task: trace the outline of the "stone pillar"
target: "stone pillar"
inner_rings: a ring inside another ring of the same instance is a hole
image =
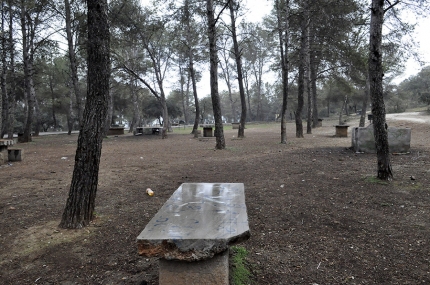
[[[213,258],[202,261],[196,261],[192,262],[161,259],[159,261],[159,285],[198,285],[202,284],[209,285],[229,285],[229,267],[228,263],[229,255],[229,251],[227,250],[222,253],[215,255]]]

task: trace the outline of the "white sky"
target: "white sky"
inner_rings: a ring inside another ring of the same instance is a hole
[[[424,61],[424,66],[430,64],[430,38],[427,30],[430,26],[430,17],[419,19],[415,32],[415,40],[420,43],[420,47],[417,47],[417,51],[419,52],[421,61]],[[247,21],[254,21],[256,22],[261,21],[262,18],[269,13],[273,6],[273,0],[243,0],[247,10],[244,17]],[[406,62],[404,74],[394,79],[394,83],[398,84],[403,80],[418,73],[422,67],[415,59],[410,59]],[[199,97],[204,97],[210,93],[209,80],[209,74],[203,70],[203,79],[198,83]],[[219,79],[219,87],[220,91],[226,89],[225,85],[221,79]],[[141,0],[142,5],[148,5],[152,0]],[[168,85],[166,89],[170,89]]]

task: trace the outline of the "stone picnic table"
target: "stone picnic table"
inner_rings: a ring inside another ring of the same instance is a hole
[[[134,131],[134,135],[151,134],[156,135],[154,134],[158,135],[162,133],[163,128],[162,126],[158,126],[156,127],[136,127]]]
[[[138,254],[148,257],[160,257],[160,284],[228,284],[228,246],[247,240],[250,236],[244,191],[244,184],[240,183],[184,183],[178,188],[150,221],[137,238]]]
[[[203,137],[213,137],[213,130],[215,126],[211,124],[203,124],[199,126],[203,128]]]

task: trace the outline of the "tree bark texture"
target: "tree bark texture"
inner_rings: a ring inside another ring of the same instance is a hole
[[[22,142],[31,142],[31,137],[32,123],[34,114],[35,100],[35,92],[33,80],[33,55],[34,27],[32,27],[31,19],[26,9],[26,3],[22,0],[21,3],[21,22],[22,42],[23,58],[24,80],[24,88],[25,96],[27,100],[27,112],[24,127],[23,133]]]
[[[233,41],[235,59],[236,63],[237,73],[237,77],[238,81],[240,98],[241,102],[241,111],[240,122],[238,132],[238,138],[244,138],[245,127],[246,119],[246,115],[247,111],[246,104],[245,92],[243,83],[242,64],[241,53],[239,49],[239,46],[237,38],[236,26],[235,9],[234,10],[235,0],[230,0],[229,4],[231,23],[231,29]]]
[[[97,188],[99,167],[102,145],[103,135],[103,130],[105,125],[109,96],[110,60],[109,55],[109,43],[110,39],[107,10],[108,11],[107,0],[88,0],[88,44],[87,48],[88,54],[88,80],[87,99],[83,117],[83,123],[80,129],[73,173],[69,194],[63,214],[60,227],[67,228],[79,228],[87,226],[93,218]]]
[[[5,125],[6,119],[6,110],[3,109],[8,105],[4,104],[3,103],[3,98],[5,99],[5,103],[7,102],[6,97],[7,99],[6,82],[6,72],[7,68],[6,61],[6,35],[3,34],[4,29],[5,25],[5,10],[4,1],[2,1],[1,12],[1,32],[2,30],[1,45],[2,53],[1,57],[2,64],[1,77],[0,81],[1,81],[0,107],[0,139],[4,138],[3,137],[4,131],[3,129],[6,124]]]
[[[284,2],[283,0],[281,4],[279,0],[276,0],[277,21],[280,53],[281,58],[282,80],[282,96],[281,119],[281,144],[287,144],[287,134],[286,130],[287,120],[287,110],[288,88],[288,75],[289,71],[288,67],[289,63],[288,60],[289,32],[289,1]]]
[[[303,128],[302,115],[304,103],[305,81],[305,75],[306,63],[307,59],[306,52],[307,20],[305,16],[306,15],[302,15],[301,24],[300,50],[299,68],[298,79],[298,95],[297,108],[295,113],[296,129],[296,138],[304,138],[303,132]]]
[[[372,0],[370,32],[369,61],[369,73],[370,93],[372,105],[373,122],[377,160],[377,178],[384,180],[390,180],[393,176],[390,159],[386,120],[385,116],[386,114],[383,93],[383,78],[382,55],[381,45],[382,43],[382,30],[384,18],[384,4],[385,0]]]
[[[216,43],[216,20],[214,14],[214,5],[213,0],[207,0],[207,6],[208,28],[209,47],[210,53],[210,74],[211,96],[213,108],[213,112],[215,121],[215,132],[214,132],[216,139],[216,149],[225,149],[225,140],[224,136],[223,127],[221,107],[220,99],[218,91],[218,59]]]
[[[10,75],[9,79],[11,83],[7,98],[8,102],[8,109],[7,113],[8,113],[7,125],[6,129],[7,129],[8,138],[11,139],[13,138],[13,134],[15,121],[16,98],[15,97],[16,92],[15,69],[15,48],[13,36],[14,32],[13,20],[13,14],[10,9],[9,14],[9,56],[10,62],[9,67],[10,71]],[[8,6],[12,8],[12,0],[8,0]]]

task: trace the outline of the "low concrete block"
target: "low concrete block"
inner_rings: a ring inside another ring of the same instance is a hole
[[[359,152],[374,153],[376,152],[374,136],[373,125],[369,125],[368,127],[357,127],[353,128],[352,133],[352,146],[355,152]],[[404,128],[388,127],[388,139],[389,149],[391,153],[408,153],[410,150],[411,132],[411,128]]]
[[[347,137],[348,135],[348,129],[349,125],[337,125],[335,126],[336,132],[335,136],[338,137]]]
[[[159,284],[162,285],[172,285],[170,284],[181,285],[202,284],[209,285],[229,285],[229,278],[228,274],[229,270],[228,259],[229,258],[228,249],[222,253],[217,255],[212,258],[206,260],[190,262],[186,261],[169,260],[161,259],[159,261]]]
[[[16,161],[22,161],[23,155],[23,149],[8,149],[8,160],[13,162]]]

